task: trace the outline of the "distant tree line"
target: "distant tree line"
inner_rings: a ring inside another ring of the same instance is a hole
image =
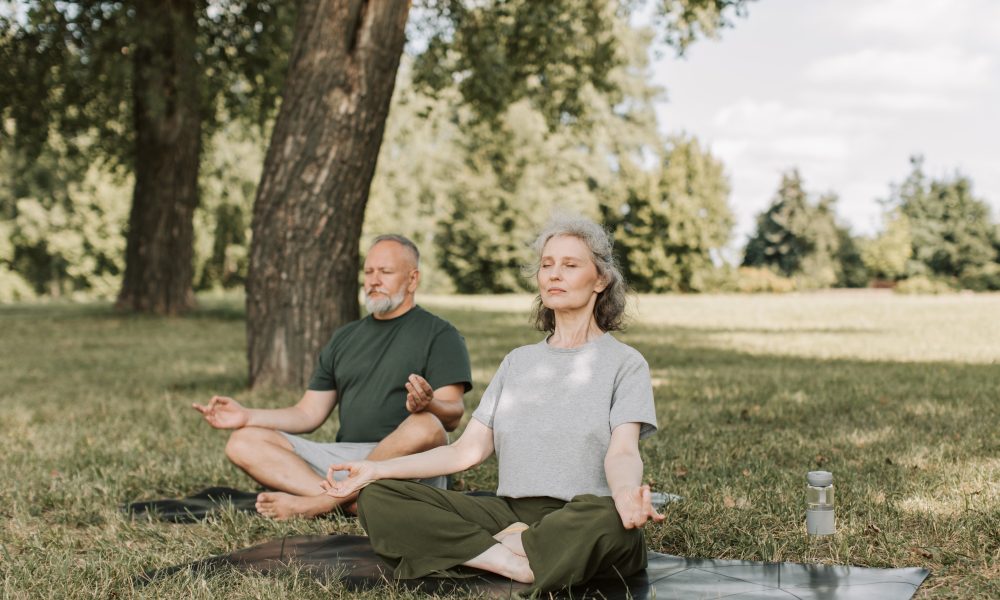
[[[911,174],[900,184],[892,185],[889,197],[883,200],[883,227],[875,237],[852,237],[848,229],[837,223],[834,209],[837,197],[828,193],[813,199],[807,194],[800,174],[795,169],[785,174],[769,208],[758,216],[756,232],[746,245],[743,266],[765,268],[782,278],[785,287],[803,289],[830,287],[898,286],[904,291],[935,293],[959,288],[980,291],[1000,290],[1000,225],[991,219],[990,207],[983,199],[974,197],[971,179],[958,173],[950,177],[930,178],[924,174],[922,157],[911,157]]]

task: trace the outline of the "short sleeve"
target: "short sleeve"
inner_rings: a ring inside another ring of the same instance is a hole
[[[615,386],[610,414],[610,427],[613,431],[617,426],[626,423],[635,422],[640,424],[640,439],[647,437],[657,431],[657,426],[651,379],[648,364],[641,356],[637,355],[628,359],[623,365]]]
[[[504,359],[484,393],[477,408],[473,413],[472,417],[492,429],[496,412],[497,405],[503,389],[504,380],[506,376],[509,362],[509,355]]]
[[[319,391],[326,391],[337,390],[337,388],[334,365],[334,353],[333,349],[335,337],[333,337],[320,353],[313,373],[308,386],[308,390]]]
[[[449,325],[435,336],[430,346],[425,377],[434,390],[447,385],[462,384],[466,393],[472,386],[471,368],[469,356],[464,339],[454,327]]]

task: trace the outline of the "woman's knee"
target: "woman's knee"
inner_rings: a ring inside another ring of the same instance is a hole
[[[585,518],[588,523],[588,528],[596,534],[616,545],[623,545],[627,546],[636,543],[637,536],[642,537],[641,529],[627,529],[624,525],[612,498],[593,496],[576,497],[573,502],[578,504],[577,508]]]

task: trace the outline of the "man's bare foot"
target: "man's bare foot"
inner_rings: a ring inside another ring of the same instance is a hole
[[[493,536],[492,537],[514,553],[520,556],[526,556],[521,539],[521,533],[529,528],[527,524],[520,522],[515,522]]]
[[[298,496],[282,492],[265,492],[258,495],[256,505],[256,509],[261,515],[280,520],[290,519],[296,517],[313,518],[331,511],[337,506],[336,500],[324,494],[313,496]]]

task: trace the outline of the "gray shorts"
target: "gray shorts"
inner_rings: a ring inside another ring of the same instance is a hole
[[[291,444],[294,452],[301,458],[320,476],[325,478],[330,465],[361,460],[365,459],[377,445],[377,443],[360,443],[354,442],[322,443],[316,442],[291,434],[280,432]],[[440,476],[416,481],[442,489],[447,489],[447,476]],[[348,471],[336,471],[333,478],[339,480],[346,479]]]

